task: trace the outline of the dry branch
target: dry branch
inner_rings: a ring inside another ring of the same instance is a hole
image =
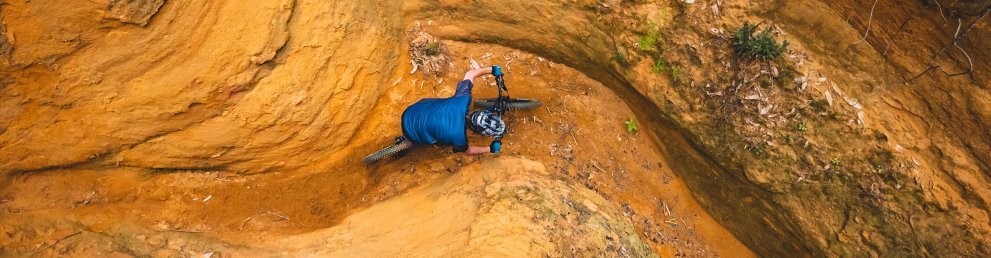
[[[958,18],[958,25],[957,30],[954,35],[954,39],[940,50],[933,55],[927,64],[928,66],[926,69],[910,79],[906,80],[906,82],[910,82],[933,70],[938,70],[949,77],[959,76],[960,75],[971,74],[973,70],[973,63],[970,57],[963,48],[958,45],[959,42],[967,32],[976,27],[974,26],[991,12],[991,6],[986,6],[979,17],[976,17],[961,33],[960,29],[962,24],[962,20]],[[934,62],[952,45],[959,49],[966,57],[970,66],[966,71],[955,73],[948,73],[940,65],[934,65]]]
[[[938,1],[934,0],[933,2],[935,2],[938,8],[938,10],[941,16],[945,23],[948,23],[948,21],[945,16],[940,4]]]

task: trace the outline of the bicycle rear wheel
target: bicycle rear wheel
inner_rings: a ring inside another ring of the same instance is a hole
[[[542,105],[539,100],[520,98],[508,98],[507,101],[507,108],[512,109],[527,109],[536,108]],[[487,98],[485,99],[479,99],[473,102],[475,105],[482,108],[486,108],[491,107],[496,105],[498,98]]]
[[[365,157],[363,160],[366,165],[372,163],[390,155],[409,149],[413,146],[413,142],[408,139],[403,138],[402,141],[396,143],[392,145],[375,152]]]

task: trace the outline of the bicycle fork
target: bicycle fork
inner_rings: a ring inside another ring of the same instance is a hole
[[[498,97],[496,105],[498,115],[500,119],[502,119],[506,109],[506,102],[507,96],[504,96],[503,92],[504,90],[508,96],[508,89],[505,87],[504,74],[500,66],[492,66],[492,74],[494,75],[498,90]],[[502,135],[495,138],[490,145],[490,151],[497,154],[501,152],[501,141],[506,131],[508,131],[508,123]]]

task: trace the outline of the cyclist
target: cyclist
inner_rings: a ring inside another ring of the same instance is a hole
[[[492,110],[479,110],[469,113],[474,78],[494,72],[492,67],[483,67],[466,72],[463,80],[458,83],[454,95],[447,98],[429,98],[423,99],[406,108],[402,116],[402,128],[404,137],[418,144],[432,144],[446,146],[452,146],[453,152],[465,152],[470,155],[476,155],[488,152],[498,152],[491,145],[487,147],[469,146],[466,127],[477,133],[495,138],[503,135],[506,129],[504,121]],[[398,142],[403,139],[399,137]]]

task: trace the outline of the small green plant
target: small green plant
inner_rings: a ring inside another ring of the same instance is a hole
[[[433,42],[435,43],[430,43],[425,50],[425,54],[429,56],[433,56],[440,55],[441,53],[441,46],[439,42]]]
[[[744,23],[744,25],[735,32],[734,39],[732,45],[735,49],[736,55],[742,58],[754,60],[757,59],[764,61],[772,60],[780,56],[789,44],[787,40],[780,44],[775,41],[770,28],[757,33],[757,25],[752,25],[748,23]]]
[[[665,62],[662,60],[657,60],[652,67],[651,71],[654,73],[661,73],[667,70],[667,68]]]
[[[798,130],[803,132],[808,130],[808,126],[806,122],[801,122],[803,123],[798,124],[797,129]]]
[[[654,50],[657,45],[658,41],[660,37],[660,32],[658,27],[656,24],[650,23],[646,32],[644,35],[642,35],[638,42],[638,48],[642,51],[649,51]]]
[[[682,72],[680,66],[676,66],[675,65],[671,66],[671,73],[672,77],[674,80],[678,80],[679,79]]]
[[[636,122],[631,118],[632,119],[625,120],[624,123],[626,125],[628,132],[634,132],[634,133],[638,132],[638,128]]]
[[[661,73],[670,71],[672,78],[676,81],[678,81],[683,71],[681,67],[677,65],[673,64],[669,64],[663,60],[657,60],[653,65],[651,69],[652,73]]]
[[[841,162],[840,161],[837,157],[832,157],[831,159],[830,157],[830,162],[833,166],[837,166],[840,165]]]

